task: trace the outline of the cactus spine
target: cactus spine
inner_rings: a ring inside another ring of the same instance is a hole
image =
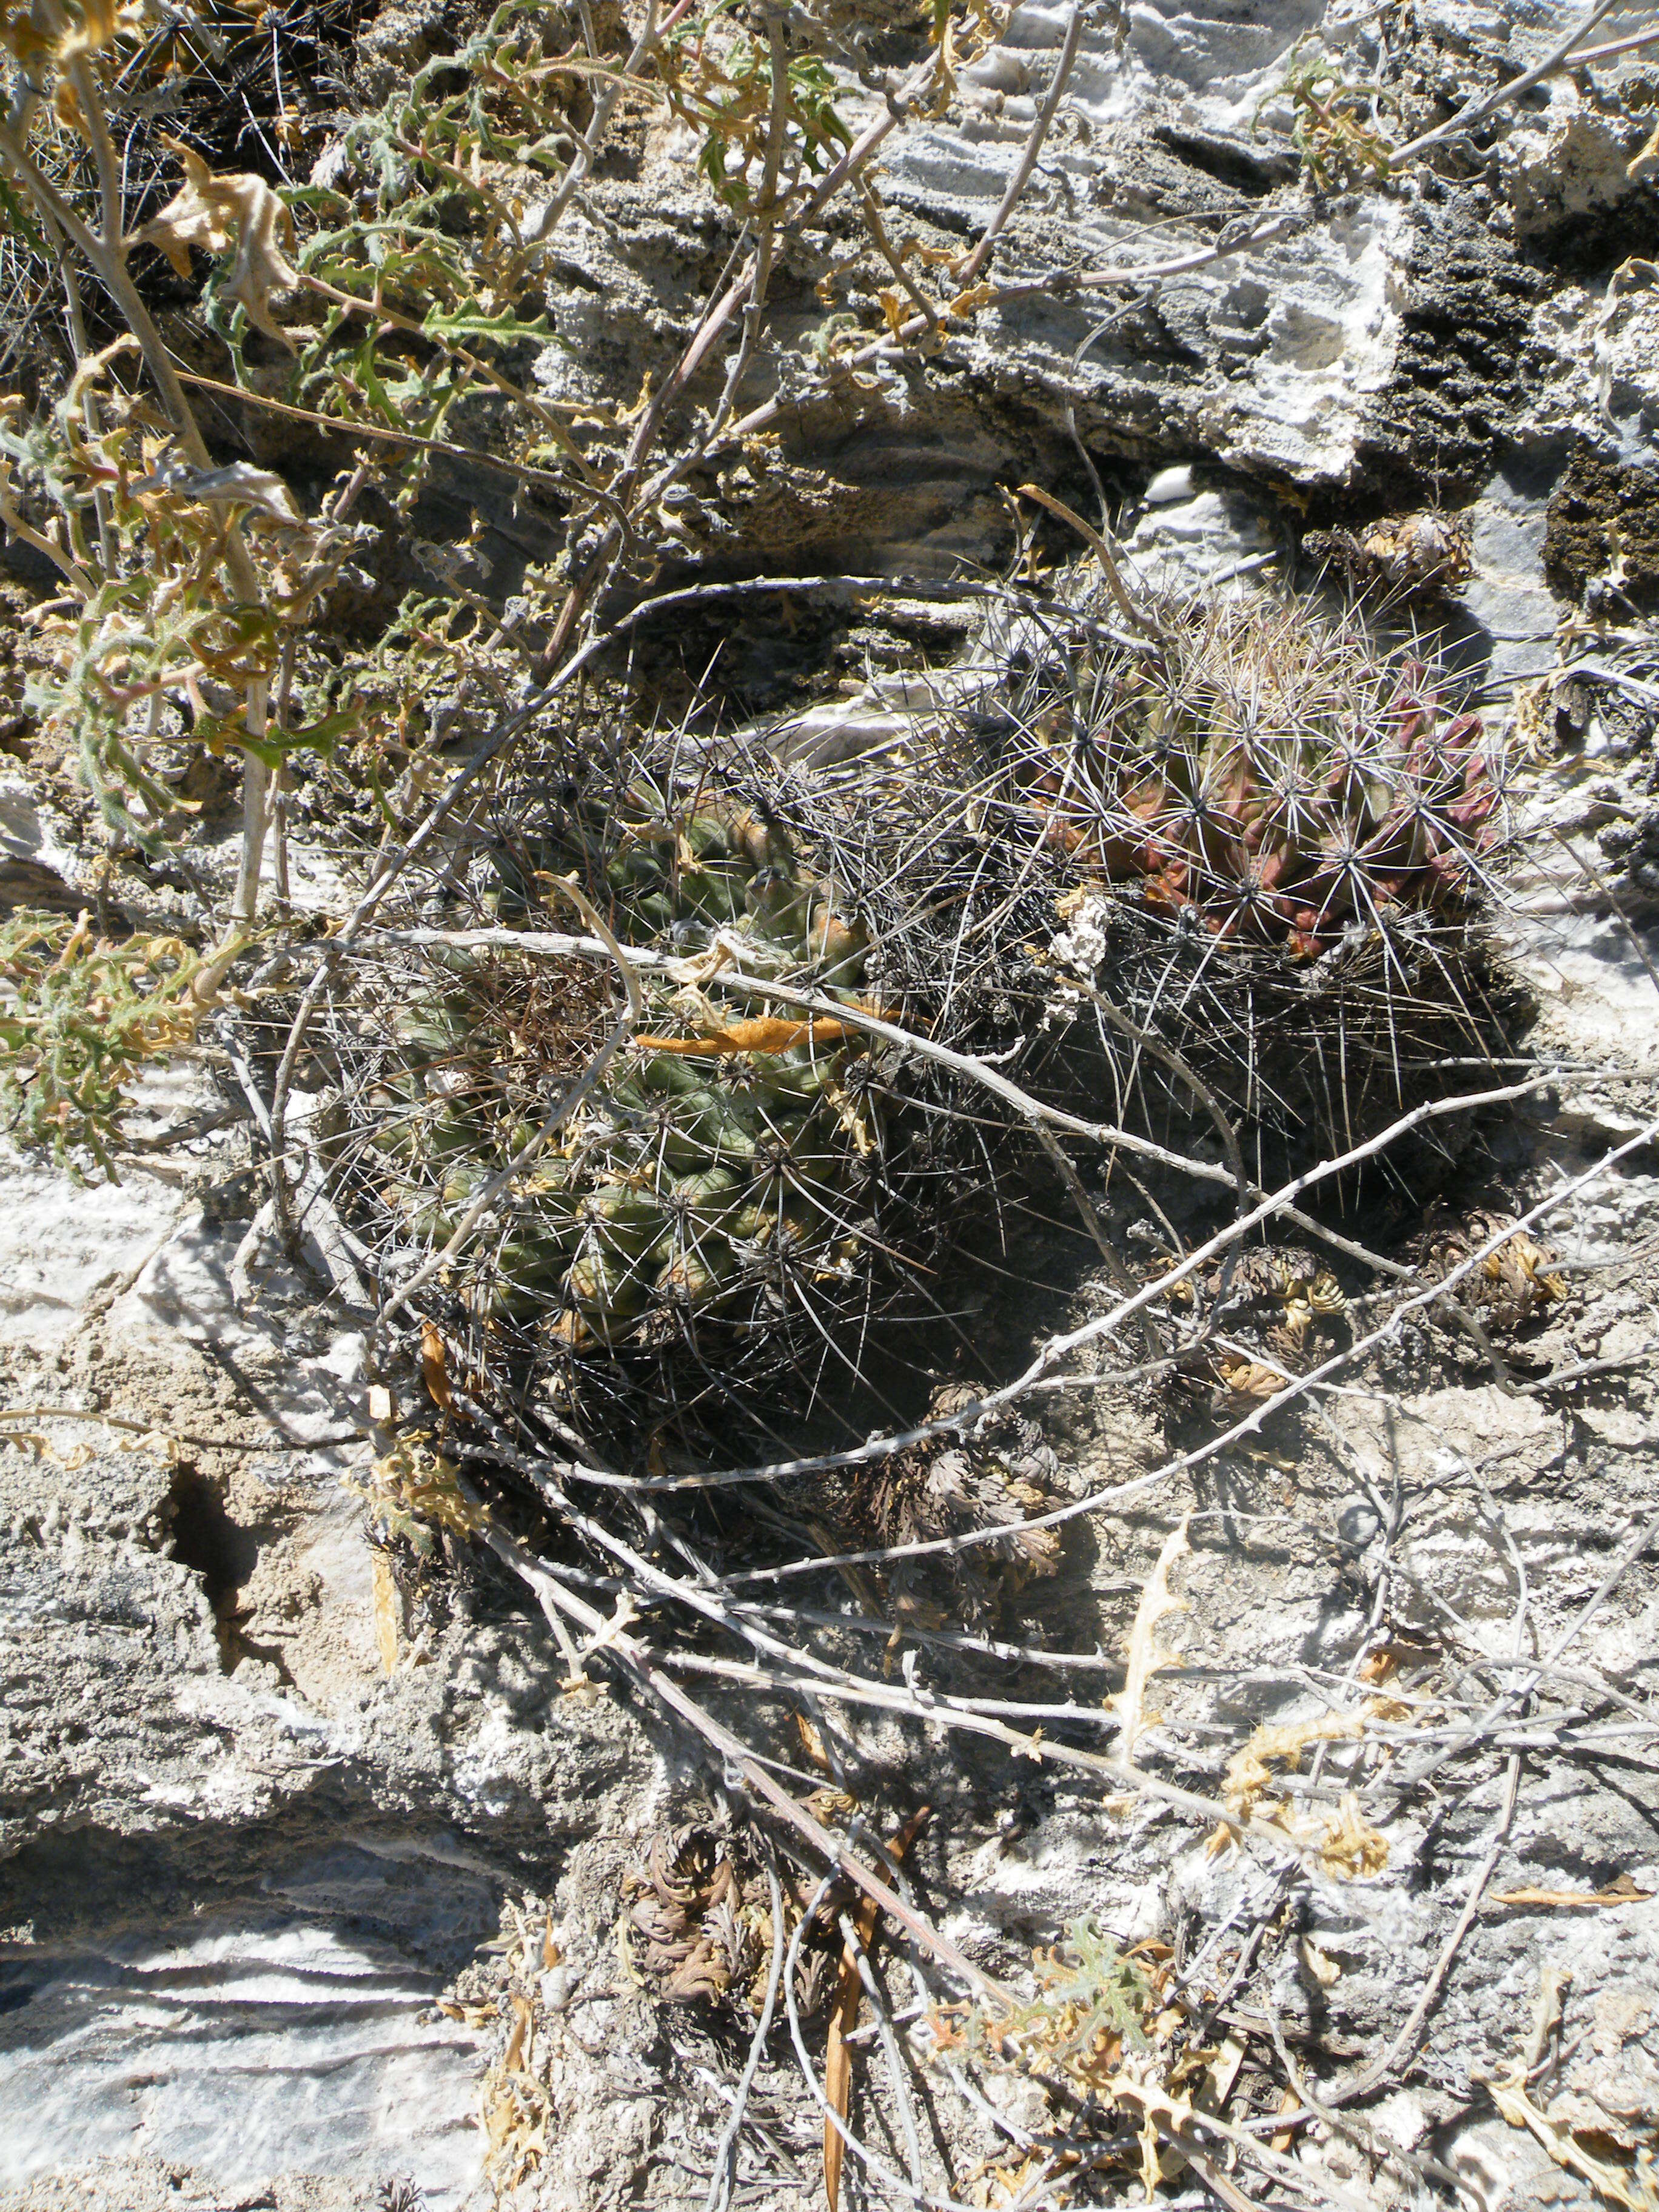
[[[1119,654],[1079,667],[1070,696],[1027,702],[1016,748],[1015,781],[1045,821],[1045,838],[1088,871],[1140,887],[1152,905],[1194,910],[1217,936],[1284,946],[1292,957],[1316,957],[1356,923],[1380,928],[1403,908],[1452,919],[1466,910],[1484,862],[1503,832],[1502,769],[1475,715],[1446,714],[1431,673],[1419,660],[1381,661],[1358,629],[1322,627],[1303,612],[1247,606],[1172,629],[1157,658]]]

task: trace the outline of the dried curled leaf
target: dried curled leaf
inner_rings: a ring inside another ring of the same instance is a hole
[[[846,1037],[848,1026],[836,1019],[799,1020],[773,1017],[739,1020],[706,1036],[679,1038],[639,1035],[634,1041],[638,1051],[697,1057],[725,1057],[742,1053],[781,1054],[801,1045],[816,1046]]]
[[[304,527],[304,520],[281,477],[244,462],[210,469],[196,468],[175,453],[158,459],[149,477],[134,481],[135,493],[161,488],[210,504],[241,506],[291,529]]]
[[[0,46],[23,71],[37,79],[48,59],[61,65],[87,53],[100,52],[140,27],[143,8],[118,0],[77,0],[51,13],[24,0],[23,3],[0,7]],[[78,129],[72,115],[63,118]]]
[[[1287,1387],[1289,1378],[1283,1370],[1264,1363],[1224,1356],[1216,1360],[1216,1372],[1228,1390],[1236,1396],[1266,1400]]]
[[[1585,1906],[1619,1907],[1649,1901],[1656,1893],[1639,1887],[1627,1871],[1619,1876],[1613,1883],[1600,1889],[1547,1888],[1528,1886],[1491,1894],[1493,1904],[1512,1906],[1533,1906],[1553,1909],[1575,1909]]]
[[[1481,1270],[1487,1281],[1520,1291],[1541,1302],[1564,1301],[1568,1294],[1565,1279],[1553,1269],[1543,1249],[1523,1231],[1517,1231],[1502,1249],[1488,1256]]]
[[[1157,1645],[1156,1626],[1166,1615],[1188,1609],[1170,1589],[1169,1574],[1176,1559],[1188,1549],[1186,1535],[1190,1515],[1184,1516],[1165,1540],[1158,1560],[1145,1585],[1126,1646],[1125,1687],[1112,1702],[1121,1723],[1121,1753],[1126,1763],[1133,1763],[1138,1740],[1156,1717],[1148,1717],[1144,1708],[1149,1679],[1170,1657]]]
[[[426,1559],[434,1553],[436,1528],[459,1539],[470,1539],[489,1527],[489,1512],[465,1497],[459,1487],[454,1466],[434,1453],[423,1437],[412,1434],[400,1437],[391,1452],[375,1461],[367,1480],[348,1476],[345,1480],[368,1499],[370,1518],[386,1539],[402,1537]]]
[[[441,1333],[433,1322],[426,1321],[422,1327],[421,1370],[425,1386],[431,1399],[445,1413],[453,1413],[455,1409],[447,1376],[446,1343]]]
[[[1269,1761],[1296,1768],[1304,1751],[1317,1742],[1357,1741],[1364,1735],[1368,1714],[1363,1710],[1349,1714],[1328,1712],[1302,1722],[1261,1724],[1228,1764],[1222,1795],[1230,1810],[1243,1819],[1253,1815],[1262,1796],[1273,1784]]]
[[[1325,1871],[1352,1879],[1376,1875],[1386,1868],[1389,1854],[1387,1838],[1361,1816],[1357,1794],[1345,1791],[1338,1814],[1328,1820],[1320,1856]]]
[[[1295,1769],[1304,1751],[1317,1743],[1362,1740],[1371,1721],[1401,1718],[1406,1710],[1394,1700],[1371,1699],[1352,1714],[1329,1712],[1300,1722],[1261,1725],[1229,1763],[1221,1796],[1230,1810],[1240,1818],[1269,1820],[1315,1853],[1326,1873],[1350,1880],[1376,1875],[1387,1865],[1390,1850],[1386,1837],[1363,1818],[1356,1793],[1346,1792],[1334,1815],[1294,1810],[1282,1799],[1263,1798],[1275,1780],[1268,1762]],[[1211,1850],[1224,1849],[1234,1839],[1231,1829],[1223,1826],[1212,1837]]]
[[[253,326],[292,349],[289,339],[272,317],[270,295],[297,285],[300,274],[287,256],[296,244],[291,216],[270,184],[252,173],[228,173],[216,177],[198,155],[184,143],[169,139],[166,142],[184,164],[185,185],[154,220],[137,232],[128,242],[155,245],[182,278],[190,276],[191,246],[217,255],[234,248],[234,259],[224,295],[242,306]]]

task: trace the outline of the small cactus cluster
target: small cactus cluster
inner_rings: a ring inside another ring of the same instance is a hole
[[[645,973],[646,1020],[566,1127],[498,1200],[459,1261],[452,1287],[470,1318],[473,1372],[490,1372],[499,1352],[537,1349],[565,1372],[690,1347],[708,1373],[732,1368],[731,1334],[783,1360],[806,1317],[866,1297],[886,1133],[867,1054],[856,1029],[719,982],[732,951],[747,974],[792,979],[856,1007],[867,953],[864,928],[828,886],[799,862],[784,831],[744,806],[696,799],[675,803],[642,786],[592,820],[575,816],[500,860],[498,908],[520,911],[538,874],[570,871],[623,944],[681,955],[705,980],[677,988]],[[366,1152],[393,1241],[407,1252],[441,1248],[485,1184],[523,1147],[559,1091],[609,1033],[620,998],[614,969],[578,958],[453,950],[427,986],[387,1013],[393,1036],[371,1094]],[[728,1332],[715,1358],[711,1329]]]
[[[1034,1095],[1071,1105],[1109,1082],[1122,1117],[1180,1144],[1201,1094],[1234,1124],[1254,1175],[1388,1122],[1505,1019],[1474,924],[1504,828],[1504,765],[1474,715],[1451,713],[1422,662],[1382,656],[1357,623],[1322,627],[1304,605],[1264,602],[1149,611],[1146,644],[1111,643],[1092,623],[1006,660],[995,714],[939,719],[906,758],[805,775],[753,751],[714,755],[671,732],[635,740],[622,760],[575,738],[537,753],[497,799],[499,827],[465,882],[501,926],[489,946],[446,942],[383,996],[380,1031],[360,1053],[347,1180],[391,1289],[467,1226],[454,1257],[424,1276],[420,1316],[442,1329],[451,1387],[651,1466],[661,1444],[729,1464],[735,1428],[769,1431],[806,1409],[857,1425],[843,1392],[921,1364],[895,1327],[951,1329],[974,1304],[975,1199],[1003,1233],[1002,1201],[1043,1175],[1024,1134],[960,1067],[860,1028],[872,1012],[932,1045],[989,1057]],[[532,1159],[493,1189],[618,1024],[617,967],[565,899],[570,888],[627,951],[645,1004],[592,1088]],[[927,1467],[893,1490],[893,1514],[945,1512],[951,1468]],[[597,957],[512,938],[579,927]],[[942,1299],[937,1260],[962,1254],[963,1277]],[[1102,1007],[1163,1048],[1132,1050]]]
[[[1503,770],[1476,715],[1446,712],[1432,672],[1418,659],[1380,659],[1358,628],[1325,628],[1293,608],[1213,611],[1203,622],[1167,624],[1158,652],[1115,652],[1073,672],[1073,684],[1056,699],[1051,671],[1018,716],[1014,781],[1044,822],[1043,838],[1086,872],[1140,886],[1155,906],[1194,911],[1218,937],[1279,945],[1310,959],[1329,949],[1355,924],[1382,930],[1401,908],[1451,919],[1464,914],[1504,828]]]

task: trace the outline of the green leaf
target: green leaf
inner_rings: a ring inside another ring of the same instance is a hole
[[[430,335],[441,339],[485,338],[505,343],[532,337],[544,343],[557,342],[557,336],[540,316],[532,323],[522,322],[510,308],[493,318],[465,307],[449,313],[434,308],[428,313],[422,328]]]
[[[273,769],[280,768],[287,757],[303,750],[328,755],[340,738],[356,729],[360,717],[355,708],[342,708],[325,715],[313,724],[284,730],[270,727],[260,737],[251,735],[239,714],[211,718],[198,718],[193,734],[214,755],[236,750],[250,754]]]
[[[283,185],[278,189],[277,197],[290,209],[303,208],[308,210],[348,216],[351,213],[351,203],[348,198],[331,187],[317,185]]]
[[[21,239],[33,253],[43,259],[52,259],[52,252],[40,233],[33,216],[4,179],[0,177],[0,212],[4,214],[6,228],[13,237]]]
[[[244,750],[261,759],[269,768],[278,768],[288,756],[301,750],[312,750],[325,756],[332,751],[338,739],[354,732],[360,720],[356,709],[340,709],[310,725],[285,731],[270,730],[263,739],[254,739],[244,732],[240,741]]]

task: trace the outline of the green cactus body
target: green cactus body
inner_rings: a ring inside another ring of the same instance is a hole
[[[780,1290],[843,1279],[857,1243],[874,1126],[847,1109],[842,1079],[856,1041],[817,1035],[763,991],[721,991],[717,966],[708,997],[680,1001],[647,971],[644,1036],[684,1039],[686,1050],[626,1047],[555,1145],[502,1195],[500,1229],[468,1246],[453,1286],[481,1327],[475,1367],[488,1371],[500,1332],[502,1351],[540,1346],[567,1362],[615,1359],[716,1322],[744,1337],[778,1330]],[[783,834],[752,813],[703,801],[683,811],[634,789],[603,823],[573,823],[563,834],[518,839],[499,864],[495,908],[503,921],[529,914],[538,878],[576,871],[589,896],[624,943],[694,954],[723,932],[752,974],[789,975],[842,1001],[856,1003],[869,946],[864,925],[798,861]],[[376,1156],[402,1175],[388,1198],[402,1237],[428,1249],[447,1239],[479,1188],[528,1142],[560,1083],[576,1073],[610,1029],[614,976],[589,967],[603,988],[592,1017],[555,1074],[525,1042],[550,1010],[562,1024],[568,995],[508,951],[448,973],[394,1014],[392,1062],[377,1091],[386,1125],[370,1133]],[[738,1049],[738,1024],[758,1020],[771,1049]]]

